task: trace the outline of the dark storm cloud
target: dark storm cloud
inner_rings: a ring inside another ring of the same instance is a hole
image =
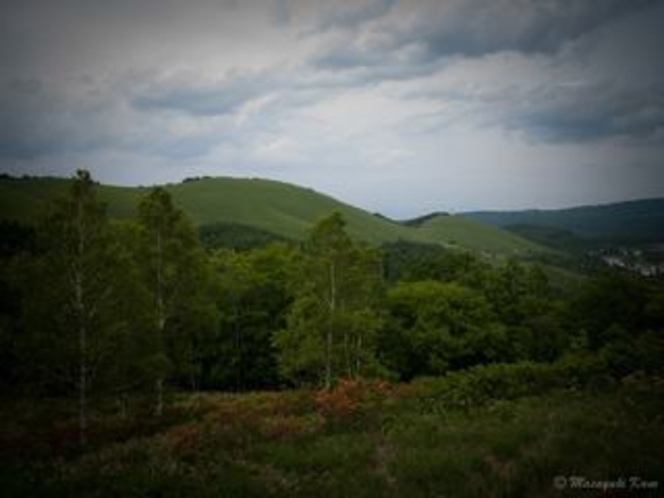
[[[13,78],[6,80],[0,99],[0,158],[32,158],[49,155],[91,153],[104,148],[121,146],[130,141],[131,136],[124,109],[125,96],[137,81],[129,76],[108,81],[96,81],[93,77],[84,75],[56,81],[52,78],[44,79],[35,77]]]
[[[503,125],[524,130],[533,137],[544,141],[563,142],[581,142],[613,137],[648,140],[664,138],[660,135],[664,130],[664,85],[654,85],[638,88],[622,88],[612,83],[605,84],[549,87],[534,91],[527,106],[514,101],[501,120]]]
[[[52,132],[51,127],[46,125],[43,120],[44,112],[57,110],[55,104],[42,90],[43,84],[39,78],[33,77],[12,77],[4,81],[0,102],[0,157],[28,157],[58,151],[60,141]]]
[[[546,1],[502,0],[486,1],[472,0],[462,2],[442,3],[440,8],[416,21],[412,26],[396,35],[404,43],[422,41],[434,58],[452,55],[475,56],[507,50],[528,53],[551,53],[557,51],[564,43],[578,38],[617,18],[655,4],[657,0],[605,0],[596,2],[584,0],[560,0]]]
[[[13,77],[6,81],[6,89],[9,95],[13,93],[18,94],[22,94],[33,95],[39,93],[42,87],[42,82],[37,78],[27,78]]]
[[[528,54],[553,53],[560,49],[566,42],[573,41],[614,20],[656,4],[657,0],[605,0],[597,3],[584,0],[556,0],[545,2],[538,0],[453,0],[445,2],[421,2],[407,20],[395,19],[393,23],[378,24],[368,37],[364,33],[326,48],[313,58],[313,63],[320,67],[340,69],[389,63],[395,54],[412,48],[415,55],[402,66],[404,71],[420,62],[454,56],[475,57],[505,51],[514,51]],[[343,27],[345,23],[336,23]]]

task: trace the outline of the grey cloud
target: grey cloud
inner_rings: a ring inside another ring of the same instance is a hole
[[[176,160],[185,160],[199,158],[206,155],[216,146],[229,139],[220,134],[202,133],[187,137],[177,137],[166,134],[163,136],[159,136],[155,133],[148,139],[141,139],[125,140],[116,144],[119,148],[146,156],[162,157],[167,159]]]
[[[197,83],[198,75],[181,75],[169,80],[157,81],[144,85],[131,99],[132,106],[139,111],[173,111],[192,116],[205,117],[232,115],[240,110],[243,105],[271,95],[272,100],[261,107],[264,111],[274,113],[297,109],[361,84],[361,78],[313,71],[306,67],[297,67],[292,72],[273,67],[260,71],[241,73],[229,73],[223,79],[203,84]]]
[[[392,168],[393,192],[398,192],[404,181],[412,181],[415,203],[422,197],[418,189],[452,177],[471,196],[479,189],[476,179],[517,184],[526,166],[536,163],[552,173],[563,161],[571,179],[576,166],[592,156],[597,163],[633,164],[628,155],[643,148],[653,152],[639,160],[653,168],[662,161],[664,107],[661,52],[662,1],[650,0],[363,0],[352,1],[268,0],[245,2],[214,0],[119,0],[115,2],[96,0],[24,0],[8,3],[0,21],[0,164],[28,157],[35,164],[80,161],[103,164],[112,178],[116,161],[127,171],[155,163],[152,173],[186,164],[215,173],[255,171],[258,163],[267,177],[281,170],[289,181],[339,185],[338,193],[352,191],[346,172],[352,169],[357,190],[371,193],[378,170],[388,192],[386,165]],[[467,175],[462,171],[487,162],[487,175]],[[291,144],[280,157],[269,146]],[[398,155],[399,150],[412,151],[412,156]],[[618,158],[604,150],[621,151]],[[507,137],[501,130],[518,131]],[[137,179],[141,171],[126,176]]]
[[[0,158],[31,158],[50,155],[90,152],[119,144],[131,126],[124,122],[122,114],[122,95],[133,81],[96,83],[90,78],[81,77],[68,80],[65,85],[30,77],[26,78],[10,78],[5,85],[5,89],[0,96]]]
[[[474,56],[506,50],[528,53],[549,53],[557,51],[564,42],[576,39],[617,18],[656,3],[654,0],[607,0],[600,2],[589,2],[585,0],[556,0],[547,2],[515,0],[476,0],[441,4],[441,9],[436,9],[428,16],[424,16],[400,34],[405,40],[420,39],[425,42],[434,57],[458,54]]]
[[[526,99],[526,103],[514,102],[500,119],[504,126],[522,129],[531,136],[537,139],[550,142],[582,142],[611,137],[623,137],[632,139],[647,140],[657,136],[664,128],[664,85],[652,85],[645,87],[622,87],[610,81],[591,85],[565,86],[554,86],[537,90]]]
[[[370,67],[386,64],[388,62],[384,54],[378,51],[363,49],[354,45],[341,43],[315,55],[311,61],[314,67],[322,69],[342,69],[347,68]]]
[[[200,86],[190,81],[160,82],[149,86],[132,99],[132,105],[140,110],[164,110],[177,111],[198,116],[209,116],[229,114],[233,113],[243,104],[261,95],[273,87],[269,77],[265,74],[264,75],[231,76],[217,83]]]
[[[636,85],[622,85],[614,81],[582,82],[553,82],[527,87],[510,85],[498,88],[477,90],[460,88],[428,93],[429,98],[447,103],[447,110],[442,113],[431,112],[414,119],[399,129],[405,133],[424,134],[438,133],[460,120],[482,127],[500,128],[519,132],[532,141],[550,143],[586,143],[602,139],[621,138],[640,141],[660,140],[664,129],[664,84]],[[426,94],[414,93],[403,98],[421,98]]]
[[[31,95],[39,93],[42,87],[42,83],[39,78],[31,77],[26,78],[14,77],[6,81],[6,88],[12,93],[24,94]]]
[[[292,14],[292,0],[273,0],[272,11],[272,18],[274,22],[278,25],[287,25],[291,22]]]
[[[550,54],[559,50],[565,43],[579,38],[616,19],[656,4],[657,0],[606,0],[602,2],[589,2],[585,0],[554,0],[547,2],[535,0],[453,0],[445,2],[414,2],[412,6],[418,6],[407,20],[403,21],[397,16],[373,30],[368,36],[379,39],[380,43],[373,45],[366,45],[367,33],[360,33],[331,47],[325,47],[312,58],[312,63],[319,67],[340,69],[388,64],[410,47],[423,49],[401,65],[404,70],[415,65],[450,56],[476,57],[504,51],[513,51],[528,54]]]
[[[325,4],[316,24],[315,32],[325,31],[336,28],[355,28],[366,22],[383,16],[389,12],[397,2],[397,0],[353,0],[349,1],[341,1],[329,2]]]
[[[41,91],[42,87],[41,81],[36,78],[28,78],[15,77],[5,80],[4,89],[0,97],[0,157],[27,157],[57,151],[61,146],[57,136],[51,132],[50,126],[46,123],[47,117],[63,111],[52,98]]]

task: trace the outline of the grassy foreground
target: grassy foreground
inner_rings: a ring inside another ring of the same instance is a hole
[[[6,496],[316,496],[337,497],[388,496],[448,496],[457,497],[514,496],[599,496],[603,491],[574,489],[576,476],[592,482],[626,480],[626,496],[658,496],[664,485],[664,385],[660,378],[631,378],[595,389],[558,389],[542,395],[496,400],[469,408],[439,406],[427,383],[391,386],[383,383],[345,382],[331,392],[295,391],[275,393],[176,395],[165,415],[159,420],[149,414],[147,400],[133,400],[129,417],[122,417],[111,402],[98,404],[90,446],[82,451],[75,446],[75,421],[62,402],[3,403],[2,416],[0,484]]]

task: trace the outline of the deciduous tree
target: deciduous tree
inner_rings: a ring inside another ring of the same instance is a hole
[[[361,246],[354,242],[345,231],[345,222],[339,213],[334,213],[314,226],[305,245],[305,256],[297,283],[296,300],[288,317],[288,325],[275,339],[280,352],[280,366],[284,375],[294,381],[314,381],[317,377],[327,389],[334,379],[341,376],[357,376],[376,367],[374,339],[380,320],[376,305],[379,298],[382,275],[381,263],[377,252]]]

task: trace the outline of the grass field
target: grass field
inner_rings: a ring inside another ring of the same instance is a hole
[[[640,490],[634,496],[656,496],[664,482],[664,385],[660,379],[636,378],[595,389],[565,389],[511,399],[499,399],[474,407],[437,406],[425,402],[431,395],[429,384],[391,385],[380,383],[348,384],[330,393],[291,391],[276,393],[173,395],[170,407],[161,420],[151,416],[144,400],[134,400],[130,418],[121,418],[110,401],[97,404],[90,447],[83,451],[76,449],[73,413],[60,401],[14,402],[2,404],[2,462],[1,489],[10,496],[153,496],[398,497],[487,497],[573,496],[573,476],[595,481],[638,478],[651,487],[657,481],[659,489]],[[585,496],[606,496],[596,492],[575,490]],[[557,489],[566,483],[568,493]]]
[[[420,232],[433,239],[441,239],[449,244],[477,251],[493,253],[512,253],[535,252],[541,251],[541,247],[523,238],[517,236],[505,230],[496,228],[459,215],[445,215],[431,218],[422,223],[418,228]]]
[[[312,225],[334,211],[340,212],[348,222],[349,232],[357,238],[373,244],[399,240],[440,244],[500,254],[528,253],[546,251],[544,248],[503,230],[458,216],[433,219],[420,227],[407,226],[369,213],[312,190],[280,182],[255,179],[215,178],[165,186],[176,202],[199,225],[221,222],[252,226],[291,239],[303,239]],[[37,219],[47,202],[66,193],[68,181],[61,179],[37,179],[19,180],[1,179],[0,184],[0,217],[29,223]],[[134,213],[136,202],[144,189],[123,187],[100,186],[100,197],[108,203],[110,214],[117,217],[129,217]]]

